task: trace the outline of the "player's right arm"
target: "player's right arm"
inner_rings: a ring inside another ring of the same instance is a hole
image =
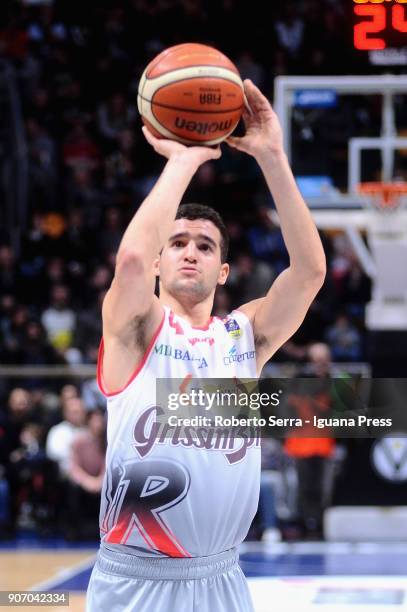
[[[154,293],[156,273],[155,267],[158,256],[170,235],[177,210],[186,189],[199,166],[210,159],[217,159],[220,155],[220,150],[206,147],[187,147],[174,141],[157,139],[143,127],[144,136],[157,152],[169,159],[157,182],[132,219],[124,234],[117,254],[114,279],[104,301],[102,310],[104,349],[102,372],[105,391],[112,392],[120,389],[125,385],[140,362],[163,316],[163,309]]]

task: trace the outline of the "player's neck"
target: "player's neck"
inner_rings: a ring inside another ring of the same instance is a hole
[[[161,291],[159,297],[161,304],[167,306],[177,315],[188,321],[193,327],[204,327],[208,322],[211,315],[213,304],[213,296],[208,296],[208,298],[200,302],[195,303],[190,301],[177,299],[164,291]]]

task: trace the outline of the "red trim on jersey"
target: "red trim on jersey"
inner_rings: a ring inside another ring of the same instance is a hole
[[[162,319],[140,362],[127,382],[121,389],[113,392],[107,392],[104,387],[102,373],[102,367],[104,351],[104,341],[102,336],[99,348],[97,364],[97,379],[98,385],[102,393],[107,397],[111,397],[119,394],[125,390],[140,372],[147,360],[152,350],[156,340],[163,326],[165,318],[165,310]]]
[[[108,533],[105,539],[105,541],[110,543],[121,544],[124,536],[128,528],[127,520],[123,519],[120,523],[116,524]],[[151,545],[146,541],[149,546]]]
[[[129,529],[129,517],[124,518],[110,530],[108,534],[105,538],[105,542],[125,545],[135,526],[149,548],[153,550],[157,550],[170,557],[178,558],[185,557],[191,557],[191,555],[184,549],[168,526],[160,518],[158,522],[163,524],[157,524],[157,518],[146,514],[143,516],[137,516],[138,521],[134,521],[133,529]],[[148,535],[148,540],[137,522],[140,521],[142,527]],[[127,531],[127,538],[124,537]]]
[[[170,557],[180,558],[185,557],[192,557],[182,546],[178,541],[173,533],[166,524],[162,521],[168,533],[167,534],[162,526],[157,525],[157,519],[147,515],[143,518],[142,525],[151,541],[153,542],[155,550],[157,550],[165,554]],[[146,538],[143,536],[146,541]]]
[[[176,334],[184,334],[184,330],[179,322],[174,320],[174,314],[172,310],[170,312],[169,318],[169,322],[170,326],[176,329]],[[212,315],[204,326],[195,326],[189,325],[193,329],[204,331],[208,331],[210,326],[215,318]]]
[[[169,325],[176,330],[176,334],[183,335],[184,335],[184,331],[182,327],[179,322],[174,320],[174,314],[172,310],[171,309],[169,316]]]
[[[203,326],[192,326],[191,324],[192,329],[196,329],[198,330],[205,331],[209,330],[210,325],[212,324],[213,320],[214,317],[211,316],[207,323]]]

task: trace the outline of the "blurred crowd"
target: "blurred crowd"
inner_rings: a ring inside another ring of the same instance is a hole
[[[88,411],[77,387],[71,384],[65,384],[58,395],[49,391],[41,396],[21,387],[14,387],[8,396],[7,410],[0,411],[0,538],[11,538],[21,529],[35,530],[41,535],[52,535],[62,532],[66,538],[73,541],[98,537],[97,519],[104,469],[106,442],[105,408],[94,406]]]
[[[136,105],[138,80],[148,61],[167,46],[187,41],[199,41],[217,46],[234,60],[244,78],[249,77],[271,98],[274,76],[281,74],[340,74],[347,68],[346,15],[339,2],[313,0],[269,4],[268,20],[259,20],[255,3],[249,10],[245,1],[161,0],[104,0],[95,4],[64,0],[38,2],[3,0],[0,21],[0,58],[12,62],[17,72],[23,114],[29,177],[28,223],[22,232],[21,249],[15,249],[5,226],[0,233],[0,363],[12,365],[95,364],[101,335],[101,304],[113,277],[117,247],[127,224],[155,182],[164,163],[143,140]],[[92,378],[79,387],[57,379],[51,383],[35,375],[18,382],[0,378],[0,526],[49,525],[65,525],[68,533],[77,538],[77,508],[86,506],[94,516],[103,473],[104,404]],[[221,160],[200,167],[184,199],[211,204],[221,212],[229,229],[231,270],[228,284],[217,291],[213,313],[221,316],[240,304],[264,295],[276,276],[289,264],[280,229],[271,220],[272,201],[255,161],[224,145]],[[363,272],[346,237],[340,233],[325,233],[322,237],[328,261],[327,279],[298,333],[276,354],[274,361],[309,362],[311,344],[324,343],[334,362],[357,362],[366,359],[365,304],[370,300],[370,281]],[[62,509],[58,499],[70,500]]]

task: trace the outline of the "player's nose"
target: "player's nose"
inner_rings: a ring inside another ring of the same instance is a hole
[[[190,262],[192,261],[196,261],[196,248],[195,244],[192,240],[187,243],[187,244],[185,248],[184,255],[184,259],[189,261]]]

